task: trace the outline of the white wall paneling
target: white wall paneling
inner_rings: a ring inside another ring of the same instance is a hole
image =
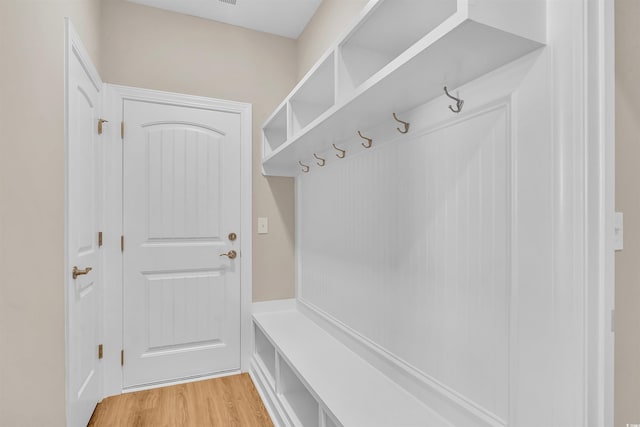
[[[550,292],[556,286],[551,267],[558,264],[560,255],[553,249],[553,198],[549,190],[554,185],[553,168],[558,166],[553,156],[552,112],[544,107],[551,88],[547,79],[550,52],[535,52],[459,89],[466,102],[463,113],[456,117],[446,107],[451,101],[443,97],[401,115],[412,123],[408,135],[399,135],[392,120],[362,131],[374,139],[374,148],[362,149],[358,136],[342,143],[349,156],[297,177],[297,203],[298,295],[303,311],[368,360],[451,421],[458,424],[509,425],[575,425],[553,422],[554,415],[540,409],[562,400],[572,400],[579,395],[580,381],[567,380],[565,398],[550,395],[556,369],[563,369],[563,359],[558,357],[554,322],[565,321],[548,315],[557,303]],[[573,365],[585,362],[574,352]],[[474,368],[492,374],[482,379]]]
[[[433,384],[441,384],[500,423],[506,424],[508,400],[508,363],[511,194],[510,189],[510,105],[502,103],[480,111],[420,129],[416,122],[410,135],[382,144],[366,153],[348,158],[298,178],[297,209],[302,223],[299,228],[300,280],[299,299],[319,309],[414,368]]]
[[[414,18],[397,9],[388,1],[371,2],[353,27],[318,63],[278,109],[291,107],[290,101],[333,54],[335,74],[335,103],[304,127],[295,126],[288,111],[285,141],[262,154],[265,174],[296,176],[297,310],[455,426],[611,426],[611,353],[613,336],[608,330],[613,286],[611,254],[612,176],[611,58],[605,47],[611,45],[611,9],[607,2],[479,1],[435,2],[423,30],[413,26]],[[279,359],[288,357],[285,343],[297,332],[267,331]],[[466,102],[460,115],[446,108],[453,102],[440,92],[445,83]],[[377,20],[393,27],[398,39],[376,41]],[[303,357],[288,366],[303,379],[315,375],[297,368],[310,362]],[[392,112],[412,124],[407,134],[398,134]],[[357,131],[374,140],[372,148],[363,147]],[[313,381],[303,382],[322,405],[327,403],[313,391]],[[344,159],[337,158],[332,143],[347,151]],[[298,159],[312,166],[308,173],[301,172]],[[327,160],[324,166],[316,164],[313,153]],[[261,324],[268,316],[255,314],[254,321]]]
[[[503,420],[507,416],[508,284],[510,259],[508,250],[510,213],[508,149],[508,111],[504,106],[410,139],[396,146],[388,144],[367,155],[349,159],[329,172],[308,174],[300,178],[300,214],[306,219],[301,232],[301,299],[323,309],[434,379],[449,386]]]

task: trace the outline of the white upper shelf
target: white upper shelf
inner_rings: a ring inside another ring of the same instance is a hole
[[[391,117],[392,113],[407,111],[442,95],[443,85],[452,90],[543,46],[545,42],[545,0],[372,0],[344,37],[327,52],[293,90],[263,126],[263,170],[265,175],[297,176],[301,171],[298,161],[312,163],[313,154],[328,150],[332,144],[352,138],[358,130],[363,130]]]

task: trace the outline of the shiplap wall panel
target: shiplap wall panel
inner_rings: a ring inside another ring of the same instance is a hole
[[[409,136],[401,141],[380,145],[361,155],[351,156],[299,177],[300,298],[321,310],[436,381],[503,420],[507,419],[508,390],[509,278],[510,184],[508,116],[505,108],[497,108],[425,133]]]

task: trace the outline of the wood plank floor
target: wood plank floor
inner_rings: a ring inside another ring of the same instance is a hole
[[[88,425],[94,427],[110,426],[127,427],[131,426],[176,427],[188,426],[199,427],[213,426],[228,427],[274,427],[249,374],[236,375],[208,380],[113,396],[105,399],[98,405]]]

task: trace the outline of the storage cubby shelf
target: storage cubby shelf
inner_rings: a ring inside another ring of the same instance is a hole
[[[441,0],[433,2],[423,2],[392,0],[378,0],[370,3],[360,19],[305,77],[285,101],[295,105],[298,99],[305,99],[298,113],[304,120],[296,120],[288,125],[291,132],[286,140],[273,149],[263,151],[263,171],[265,175],[297,176],[301,171],[297,161],[313,164],[313,153],[321,153],[330,149],[332,144],[353,138],[358,130],[363,130],[391,117],[393,112],[400,113],[414,108],[442,95],[445,84],[452,90],[543,46],[545,31],[545,8],[543,0],[526,0],[508,2],[492,0]],[[264,126],[265,132],[273,126],[269,120]],[[375,27],[386,23],[376,36]],[[305,91],[308,86],[325,90]],[[419,18],[428,13],[430,19]],[[294,120],[292,111],[287,120]],[[383,35],[389,40],[377,40]],[[281,115],[275,114],[275,118],[281,121]],[[313,99],[313,92],[317,98],[317,103]]]
[[[276,348],[280,356],[278,387],[278,397],[293,425],[300,425],[305,427],[317,425],[319,419],[325,419],[325,426],[359,427],[418,426],[446,427],[453,425],[421,402],[297,310],[285,310],[254,314],[254,322]]]
[[[268,340],[262,332],[254,324],[255,350],[256,356],[262,366],[261,367],[266,378],[273,391],[275,389],[276,363],[275,348]]]

